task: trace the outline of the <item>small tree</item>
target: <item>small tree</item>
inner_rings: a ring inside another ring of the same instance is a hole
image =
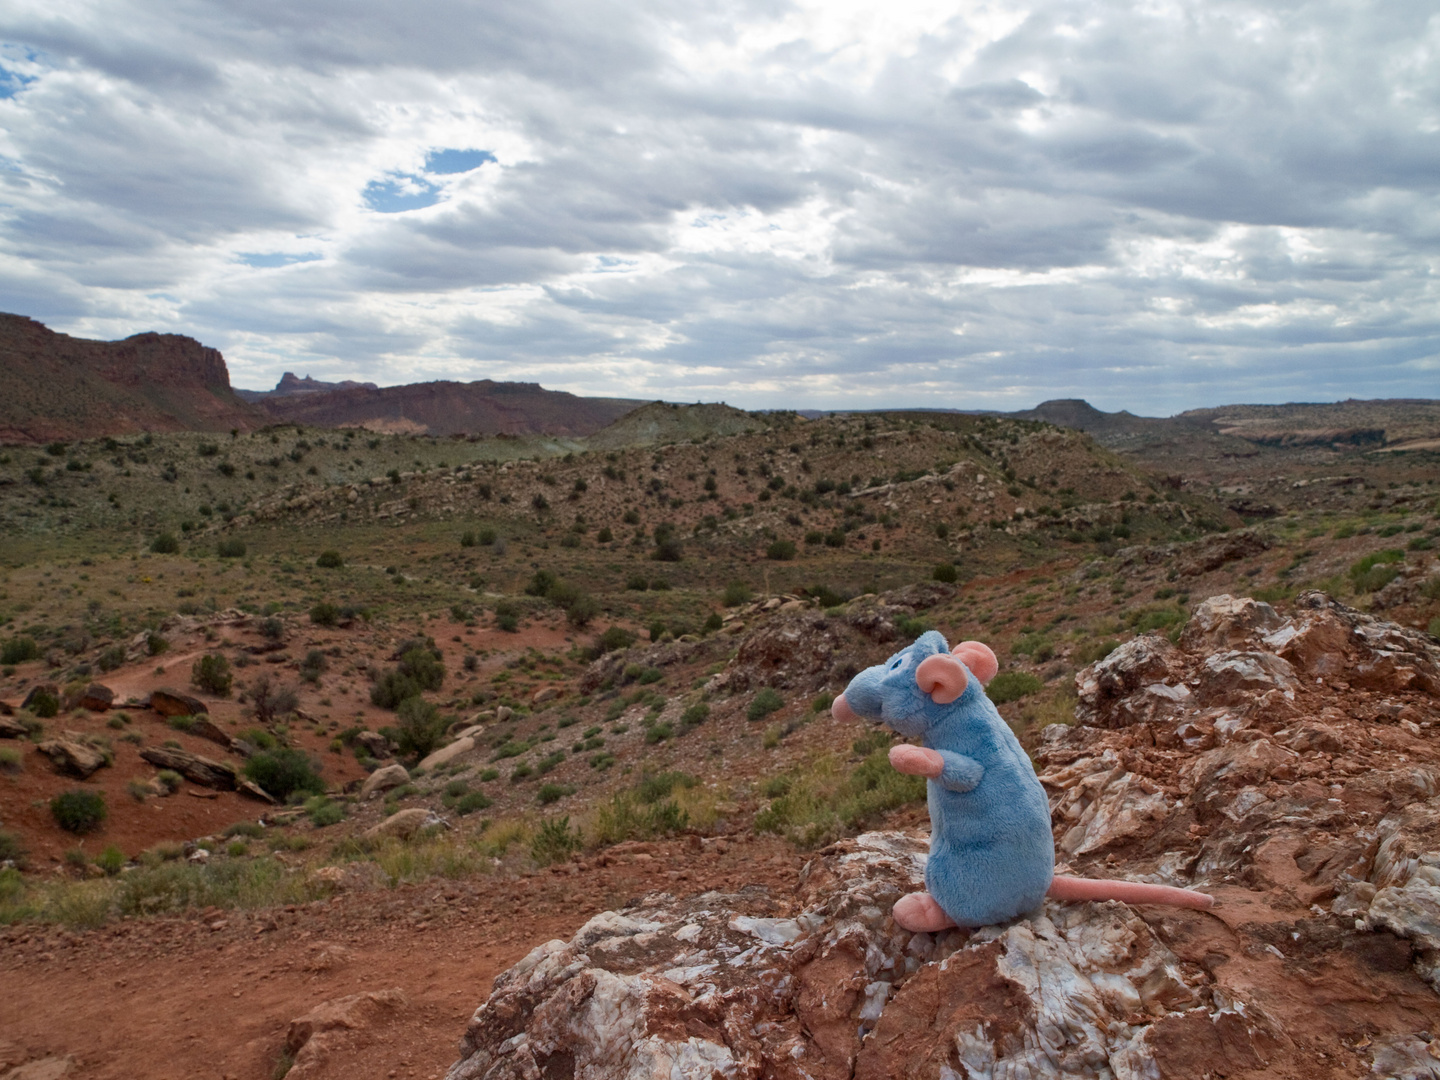
[[[227,697],[231,693],[232,677],[229,661],[223,656],[218,654],[208,654],[197,659],[192,666],[191,681],[197,688],[220,697]]]
[[[175,554],[179,552],[179,542],[172,532],[164,532],[155,537],[150,546],[151,552],[159,554]]]
[[[341,555],[337,550],[331,549],[327,549],[317,557],[316,562],[317,567],[330,569],[339,568],[344,565],[344,561]]]
[[[439,746],[444,737],[448,723],[441,715],[437,707],[417,695],[402,701],[397,710],[396,741],[402,754],[423,758]]]
[[[250,683],[249,692],[256,720],[267,725],[294,711],[298,703],[296,692],[292,689],[281,685],[267,673],[263,673]]]
[[[256,753],[245,763],[244,774],[274,798],[285,800],[295,791],[306,791],[316,794],[324,793],[324,783],[311,759],[301,751],[289,747]]]

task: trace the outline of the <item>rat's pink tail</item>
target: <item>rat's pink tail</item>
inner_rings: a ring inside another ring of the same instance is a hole
[[[1047,894],[1050,898],[1065,901],[1115,900],[1133,904],[1156,904],[1207,910],[1215,903],[1212,897],[1196,891],[1156,884],[1115,880],[1096,880],[1057,876],[1053,880]]]

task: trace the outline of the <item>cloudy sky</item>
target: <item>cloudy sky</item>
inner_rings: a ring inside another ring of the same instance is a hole
[[[0,306],[75,335],[113,339],[149,329],[189,334],[224,351],[236,386],[267,388],[285,371],[390,384],[433,378],[523,379],[579,393],[768,406],[1023,408],[1056,396],[1155,415],[1217,403],[1440,395],[1440,19],[1434,4],[1356,0],[967,2],[814,0],[9,0],[0,10]]]

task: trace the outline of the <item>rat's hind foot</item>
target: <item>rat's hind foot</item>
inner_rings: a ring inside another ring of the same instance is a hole
[[[893,915],[898,925],[909,932],[936,932],[954,927],[958,925],[943,910],[933,896],[926,892],[907,894],[895,903],[893,910]]]

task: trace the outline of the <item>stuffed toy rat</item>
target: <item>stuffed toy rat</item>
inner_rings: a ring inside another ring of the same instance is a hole
[[[1054,848],[1048,800],[1027,755],[982,688],[999,670],[994,653],[980,642],[962,642],[951,652],[941,634],[930,630],[886,662],[858,673],[831,708],[837,719],[863,718],[885,724],[903,736],[921,738],[924,746],[896,745],[890,749],[890,761],[898,771],[927,777],[932,836],[925,876],[927,891],[903,896],[893,908],[898,925],[913,932],[933,932],[953,926],[974,927],[1003,922],[1038,907],[1046,896],[1065,901],[1106,900],[1210,908],[1213,898],[1199,892],[1154,884],[1054,876]]]

